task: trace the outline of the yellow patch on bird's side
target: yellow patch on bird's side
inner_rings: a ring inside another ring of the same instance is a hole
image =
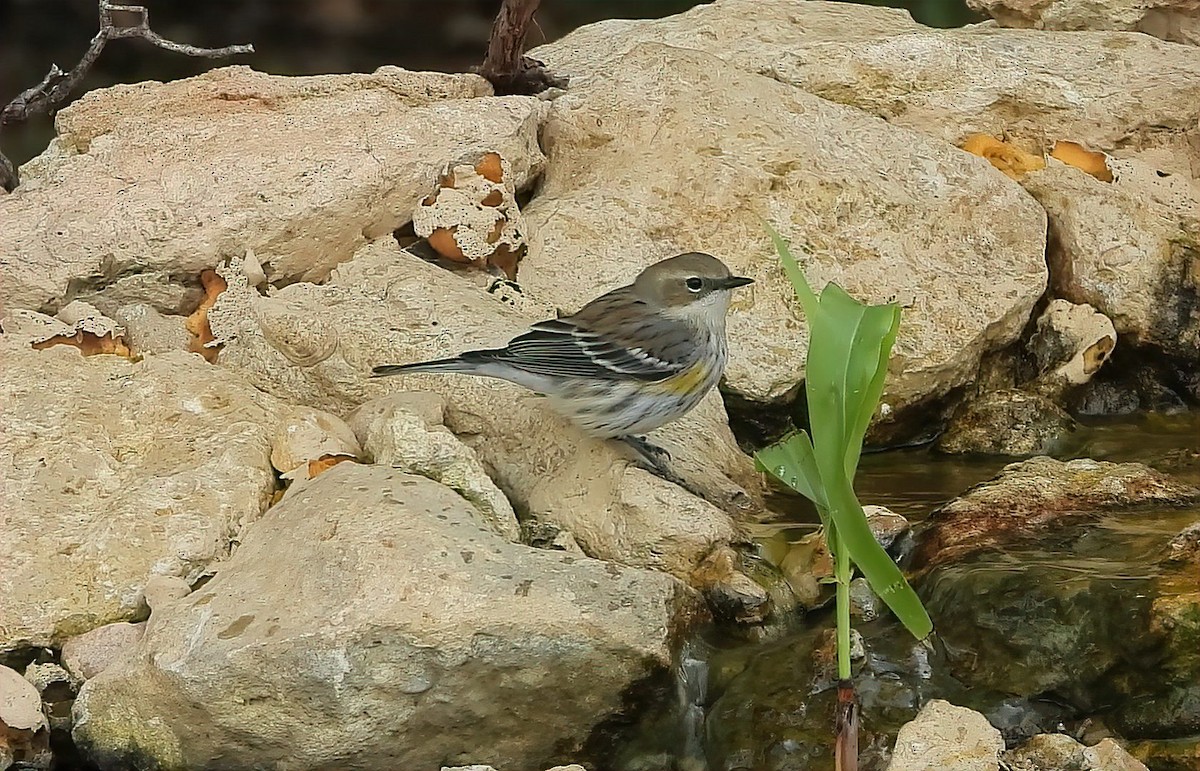
[[[676,396],[681,396],[693,391],[708,377],[709,367],[706,362],[701,361],[679,374],[660,382],[656,385],[664,392]]]

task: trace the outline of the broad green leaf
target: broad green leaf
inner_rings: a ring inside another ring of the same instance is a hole
[[[818,470],[811,441],[808,433],[802,430],[786,436],[783,440],[758,451],[755,456],[760,468],[775,476],[786,485],[810,500],[821,510],[828,510],[820,474]]]
[[[933,627],[919,600],[893,561],[874,539],[852,485],[867,428],[880,399],[887,372],[887,361],[898,330],[900,310],[897,305],[868,306],[857,301],[834,283],[828,283],[819,296],[815,294],[783,238],[768,226],[769,232],[805,312],[810,331],[805,380],[811,435],[799,434],[758,453],[766,469],[817,504],[837,530],[838,541],[875,590],[913,635],[923,639]]]

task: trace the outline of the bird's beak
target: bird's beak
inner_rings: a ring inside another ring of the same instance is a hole
[[[720,289],[731,289],[747,285],[753,283],[753,279],[747,277],[731,276],[731,277],[723,279],[719,282]]]

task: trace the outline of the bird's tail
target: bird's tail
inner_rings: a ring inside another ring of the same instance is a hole
[[[401,374],[445,372],[452,372],[473,373],[476,368],[476,364],[458,357],[399,365],[381,365],[373,368],[371,377],[380,377]]]

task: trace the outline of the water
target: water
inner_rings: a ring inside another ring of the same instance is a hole
[[[860,751],[864,771],[884,768],[897,730],[931,697],[982,710],[1012,744],[1038,732],[1088,729],[1090,742],[1110,733],[1139,746],[1153,760],[1155,750],[1192,717],[1184,711],[1200,670],[1190,634],[1200,635],[1200,604],[1195,604],[1196,630],[1186,613],[1170,617],[1163,608],[1200,590],[1200,570],[1165,561],[1167,542],[1187,525],[1200,520],[1200,507],[1108,513],[1052,529],[1029,545],[986,551],[930,572],[917,587],[938,629],[928,645],[917,644],[890,616],[854,626],[866,640],[866,655],[855,663],[856,684],[864,707]],[[783,613],[765,628],[754,630],[704,629],[689,646],[678,672],[675,704],[653,708],[657,717],[636,727],[624,739],[626,751],[613,770],[832,771],[832,718],[835,695],[828,669],[813,653],[832,624],[831,603],[814,611]],[[943,456],[918,448],[863,456],[856,487],[863,502],[884,505],[914,521],[1019,459]],[[1080,429],[1066,456],[1119,462],[1140,461],[1200,486],[1200,412],[1172,416],[1150,415],[1098,422]],[[815,531],[816,512],[799,496],[780,494],[771,500],[775,513],[750,528],[768,568]],[[673,739],[662,730],[664,710],[675,712]],[[652,724],[656,742],[640,729]]]

